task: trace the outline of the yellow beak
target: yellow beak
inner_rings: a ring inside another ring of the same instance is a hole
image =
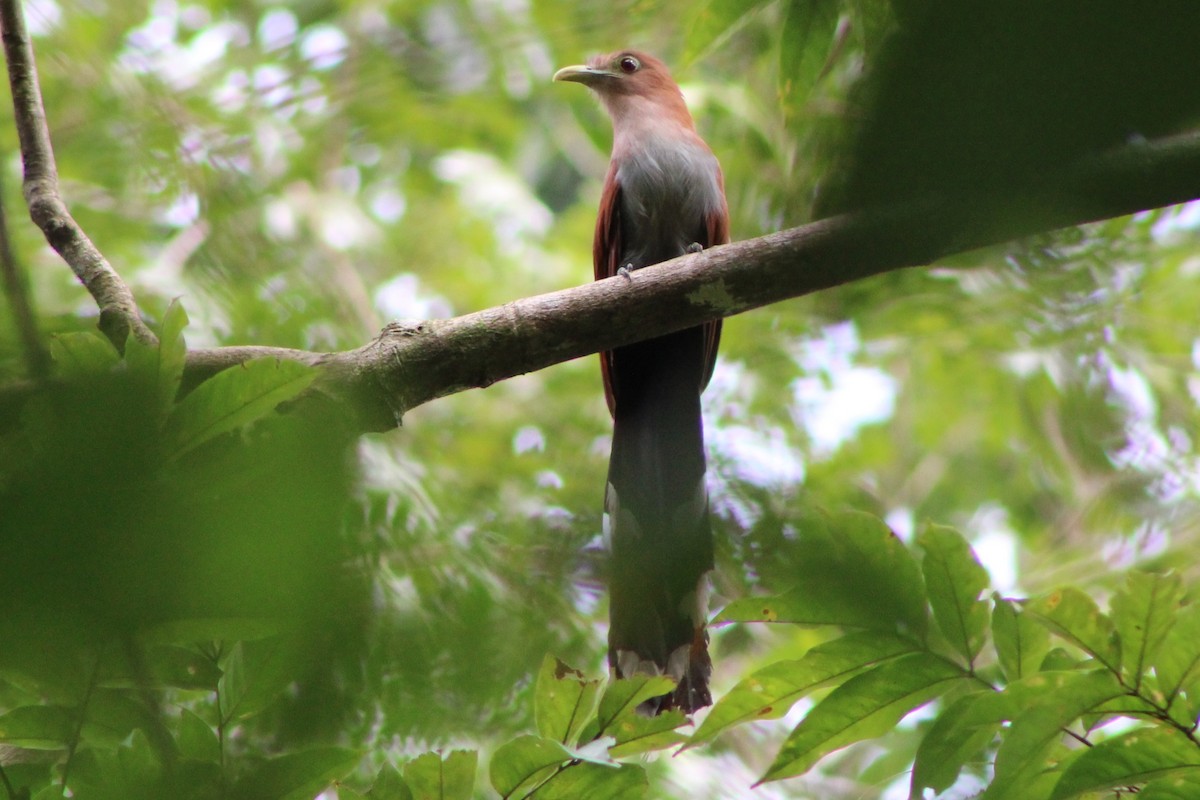
[[[573,65],[559,69],[553,76],[552,81],[565,81],[582,83],[586,85],[594,82],[601,77],[608,76],[607,72],[584,65]]]

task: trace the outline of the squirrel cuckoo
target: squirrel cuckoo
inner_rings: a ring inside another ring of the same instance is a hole
[[[708,514],[700,394],[712,374],[720,333],[720,321],[601,353],[602,376],[614,427],[605,502],[610,546],[610,622],[608,659],[618,678],[640,673],[668,674],[678,682],[675,691],[650,702],[645,710],[655,713],[678,707],[689,713],[712,703],[708,685],[712,665],[707,650],[707,572],[713,568],[713,544]],[[580,82],[596,93],[611,118],[614,136],[611,159],[603,186],[593,244],[594,276],[598,280],[638,269],[729,241],[729,217],[719,162],[697,132],[680,90],[661,61],[640,52],[623,51],[559,70],[553,80]]]

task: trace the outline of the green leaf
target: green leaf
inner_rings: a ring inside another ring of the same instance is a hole
[[[537,679],[534,702],[537,727],[542,736],[570,745],[574,744],[584,726],[593,716],[601,688],[599,680],[588,680],[582,672],[572,668],[553,656],[547,655],[544,659]]]
[[[847,678],[865,668],[916,650],[916,644],[904,638],[875,632],[857,632],[814,646],[801,659],[778,662],[755,672],[722,697],[709,713],[686,747],[691,747],[708,742],[727,729],[743,722],[782,717],[800,699],[813,690],[835,680]]]
[[[746,22],[749,15],[757,8],[769,4],[764,0],[706,0],[706,2],[691,9],[688,15],[688,29],[684,39],[685,48],[682,60],[683,64],[689,64],[701,57],[705,53],[717,46]]]
[[[811,94],[831,53],[839,20],[839,3],[835,0],[792,0],[788,4],[783,29],[783,43],[780,49],[780,94],[789,115],[796,113]]]
[[[32,796],[32,800],[60,800],[64,797],[61,785],[57,783],[52,783],[46,786]]]
[[[994,707],[998,693],[986,690],[961,696],[940,712],[918,746],[910,782],[910,797],[924,797],[924,788],[931,788],[939,794],[954,784],[964,764],[979,754],[995,735],[1003,719],[997,717]]]
[[[769,598],[745,598],[728,605],[718,616],[716,622],[749,621],[829,624],[889,631],[921,638],[927,629],[925,592],[920,570],[910,553],[880,519],[858,511],[835,514],[809,513],[798,524],[797,547],[805,552],[806,557],[796,576],[796,588],[782,595]]]
[[[226,722],[241,720],[260,712],[282,694],[294,680],[298,666],[305,659],[303,639],[292,636],[279,636],[267,640],[238,642],[230,650],[223,663],[223,672],[218,684],[221,714]]]
[[[413,794],[398,771],[392,765],[388,764],[381,768],[370,790],[365,794],[369,800],[413,800]]]
[[[1074,587],[1066,587],[1030,601],[1026,610],[1057,634],[1077,645],[1115,673],[1119,672],[1121,661],[1121,644],[1111,619],[1102,613],[1092,599]]]
[[[222,672],[211,661],[190,649],[168,645],[156,645],[145,648],[141,654],[141,663],[136,670],[122,657],[108,658],[99,678],[104,685],[131,687],[143,680],[156,687],[211,690],[215,688]]]
[[[44,749],[52,750],[65,748],[74,728],[75,718],[71,710],[60,706],[40,705],[17,707],[0,716],[0,742],[22,748],[39,750]]]
[[[1176,775],[1146,784],[1136,796],[1137,800],[1194,800],[1200,796],[1200,778],[1192,774],[1186,775]]]
[[[159,750],[151,745],[142,730],[135,730],[116,747],[84,746],[77,750],[72,760],[71,781],[69,796],[99,800],[122,798],[153,798],[177,796],[182,793],[172,791],[164,780],[165,774],[159,759]],[[181,765],[178,777],[182,780],[186,771],[188,777],[204,775],[207,780],[216,776],[216,771],[204,765],[189,763]]]
[[[212,661],[193,651],[185,648],[169,646],[148,647],[146,653],[150,676],[159,686],[174,688],[212,690],[216,688],[221,672]]]
[[[425,753],[403,765],[403,776],[415,800],[470,800],[474,788],[477,758],[476,751],[455,750],[443,757],[438,753]]]
[[[1158,716],[1161,707],[1140,696],[1132,696],[1127,693],[1100,704],[1084,715],[1081,721],[1085,729],[1090,729],[1102,724],[1108,719],[1116,716],[1133,717],[1145,716],[1149,718]]]
[[[501,746],[493,755],[490,766],[490,777],[493,788],[504,798],[526,796],[572,757],[559,741],[528,735],[519,737]]]
[[[1024,679],[1011,683],[1000,692],[989,690],[974,692],[957,698],[939,713],[923,738],[917,750],[912,779],[912,796],[921,796],[927,786],[940,793],[954,783],[964,763],[982,750],[1006,721],[1011,721],[1045,698],[1074,685],[1083,673],[1076,671],[1038,672]]]
[[[1155,662],[1159,651],[1172,627],[1179,612],[1184,593],[1182,583],[1178,575],[1162,575],[1135,570],[1128,573],[1124,587],[1113,597],[1111,604],[1112,618],[1120,638],[1124,659],[1123,670],[1128,683],[1136,689],[1140,687],[1144,675]]]
[[[271,759],[260,765],[235,785],[234,796],[240,800],[257,800],[268,797],[283,800],[309,800],[335,781],[346,776],[357,766],[363,755],[358,751],[342,748],[327,747],[292,753]]]
[[[1039,668],[1041,672],[1056,671],[1067,671],[1088,668],[1092,661],[1090,657],[1079,658],[1074,652],[1062,647],[1052,647],[1046,654]]]
[[[177,300],[171,302],[164,315],[159,335],[159,345],[147,345],[131,335],[126,342],[125,359],[132,375],[149,388],[154,398],[154,407],[158,409],[161,419],[165,419],[173,406],[181,381],[186,359],[186,344],[182,332],[189,320],[181,304]]]
[[[916,652],[887,661],[851,679],[834,690],[811,710],[790,735],[761,781],[778,780],[803,774],[826,754],[858,741],[878,736],[891,730],[906,714],[947,690],[949,686],[965,677],[962,670],[945,660],[924,652]]]
[[[536,800],[630,800],[639,800],[647,796],[648,784],[645,772],[641,767],[632,765],[609,767],[583,761],[564,770],[539,788],[535,796]]]
[[[1200,605],[1194,602],[1180,609],[1162,646],[1158,649],[1151,662],[1158,679],[1159,694],[1158,701],[1167,705],[1173,718],[1182,724],[1192,725],[1200,714]]]
[[[151,730],[158,722],[143,702],[136,699],[133,693],[119,689],[97,688],[92,693],[87,704],[83,732],[84,737],[90,744],[113,746],[123,742],[136,730]]]
[[[612,758],[622,758],[646,752],[667,748],[685,741],[687,737],[675,729],[687,723],[687,719],[680,708],[649,717],[638,714],[624,716],[608,729],[617,741],[608,751]]]
[[[1114,675],[1105,669],[1079,673],[1065,684],[1043,694],[1027,708],[1014,717],[996,754],[994,778],[983,796],[986,800],[1017,799],[1029,797],[1029,787],[1045,770],[1047,753],[1064,734],[1063,730],[1086,712],[1125,692]]]
[[[162,769],[157,752],[141,729],[133,731],[128,740],[117,747],[117,760],[120,766],[126,787],[123,793],[129,796],[147,796],[147,790],[159,782],[162,775]]]
[[[993,595],[992,632],[993,641],[1001,667],[1010,683],[1037,672],[1049,649],[1049,634],[1045,627],[1034,620],[1023,611],[1020,603],[1002,598],[998,593]]]
[[[223,723],[234,721],[242,714],[240,707],[244,696],[250,684],[245,673],[243,643],[238,642],[231,649],[223,664],[222,676],[218,683],[218,715]]]
[[[181,721],[177,741],[180,755],[185,758],[200,761],[219,762],[221,757],[219,739],[214,729],[193,712],[183,708],[181,715]]]
[[[297,362],[262,357],[224,370],[200,385],[179,404],[169,419],[167,430],[173,444],[173,452],[177,457],[219,435],[250,424],[274,410],[279,404],[297,396],[309,386],[317,375],[317,370]]]
[[[935,619],[940,629],[952,646],[972,665],[982,646],[988,619],[987,604],[979,599],[988,586],[988,574],[979,563],[966,540],[955,529],[929,524],[919,535],[917,543],[925,552],[922,567],[926,588]]]
[[[1051,800],[1065,800],[1082,794],[1111,788],[1131,786],[1154,781],[1173,781],[1183,779],[1200,780],[1200,748],[1184,734],[1170,728],[1142,728],[1101,742],[1088,749],[1070,764],[1055,787]]]
[[[598,734],[603,734],[609,731],[614,723],[624,717],[636,713],[637,706],[648,700],[667,694],[675,688],[675,681],[666,676],[636,675],[630,678],[610,681],[600,701],[598,715]]]
[[[73,332],[54,335],[50,341],[50,352],[59,373],[66,378],[87,378],[108,372],[121,361],[121,356],[109,340],[93,332]]]
[[[584,739],[586,743],[576,747],[566,747],[572,758],[579,761],[584,761],[608,767],[617,766],[619,762],[615,761],[609,753],[609,748],[616,744],[616,739],[611,735],[592,734]]]

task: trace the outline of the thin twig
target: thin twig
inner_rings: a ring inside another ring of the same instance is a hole
[[[24,166],[24,196],[34,222],[43,232],[50,245],[67,263],[95,300],[100,311],[99,327],[119,350],[123,349],[126,337],[131,331],[141,342],[156,343],[156,338],[142,320],[132,294],[127,286],[70,214],[59,192],[58,177],[38,79],[31,40],[25,25],[20,0],[0,0],[0,26],[14,106],[14,114]]]
[[[0,264],[5,290],[21,343],[28,376],[36,381],[46,377],[50,370],[50,356],[39,335],[36,318],[24,271],[17,261],[10,238],[5,207],[3,200],[2,182],[0,182]]]

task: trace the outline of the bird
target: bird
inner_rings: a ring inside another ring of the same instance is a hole
[[[644,703],[639,711],[653,715],[680,708],[686,715],[711,704],[707,622],[708,573],[713,569],[713,540],[705,480],[706,464],[700,396],[713,372],[722,327],[719,320],[601,353],[601,369],[607,402],[614,422],[604,506],[608,544],[609,622],[608,662],[616,678],[666,674],[677,682],[673,691]],[[631,282],[637,270],[729,241],[730,224],[723,174],[715,154],[698,133],[681,91],[663,62],[641,51],[625,50],[557,70],[552,80],[581,83],[594,93],[612,120],[613,138],[611,157],[603,184],[593,242],[594,278],[600,280],[619,275]]]

